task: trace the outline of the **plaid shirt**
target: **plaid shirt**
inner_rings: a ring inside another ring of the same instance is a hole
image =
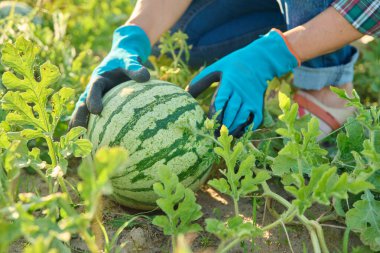
[[[332,5],[339,13],[343,15],[345,19],[349,22],[358,30],[362,33],[380,37],[380,0],[335,0]]]

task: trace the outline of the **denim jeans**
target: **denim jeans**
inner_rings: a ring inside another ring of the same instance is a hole
[[[189,37],[188,43],[193,46],[190,52],[190,66],[196,67],[212,63],[218,59],[248,44],[274,27],[284,31],[305,23],[329,7],[333,0],[236,0],[194,0],[178,22],[172,27],[171,31],[183,30]],[[348,82],[352,82],[354,73],[353,68],[359,54],[354,47],[348,45],[336,51],[305,62],[299,67],[294,70],[294,85],[299,88],[311,90],[319,90],[325,86],[332,85],[338,86]]]

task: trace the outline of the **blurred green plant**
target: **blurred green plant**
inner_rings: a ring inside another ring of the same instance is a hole
[[[361,56],[355,67],[355,76],[354,83],[356,88],[361,96],[365,99],[364,103],[376,102],[380,104],[380,55],[380,40],[373,40],[366,45],[361,47],[360,54],[361,52]]]
[[[11,147],[13,152],[0,153],[0,168],[0,200],[7,199],[5,203],[0,201],[0,252],[6,252],[13,242],[21,238],[32,245],[25,247],[24,252],[59,252],[70,252],[70,239],[77,234],[82,238],[91,252],[96,253],[103,249],[99,248],[97,239],[89,228],[96,218],[97,210],[100,206],[102,194],[109,194],[111,190],[109,179],[110,175],[125,164],[127,157],[126,151],[120,148],[109,148],[99,149],[93,160],[87,157],[77,171],[81,180],[76,186],[81,200],[76,204],[82,208],[75,208],[67,194],[59,192],[41,196],[31,193],[21,193],[15,198],[9,199],[8,195],[14,194],[11,187],[15,178],[20,172],[20,163],[26,155],[19,149],[20,143],[14,141]],[[104,252],[109,252],[116,246],[113,241],[112,248]]]
[[[154,73],[162,80],[174,83],[184,88],[189,82],[193,76],[192,72],[188,66],[188,63],[190,55],[189,50],[192,48],[187,43],[188,36],[184,33],[180,31],[178,31],[172,34],[169,32],[164,33],[161,37],[158,46],[160,50],[160,56],[157,58],[152,55],[149,59],[152,64],[154,68]]]

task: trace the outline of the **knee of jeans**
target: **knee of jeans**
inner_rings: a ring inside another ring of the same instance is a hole
[[[205,8],[210,4],[214,2],[216,0],[193,0],[191,4],[185,12],[175,24],[171,27],[170,32],[174,33],[178,31],[182,31],[186,33],[188,37],[187,43],[192,44],[199,39],[199,38],[202,34],[198,31],[200,29],[191,29],[193,28],[188,26],[194,18],[201,10]]]
[[[285,17],[288,28],[289,30],[295,27],[303,24],[310,20],[326,9],[332,4],[333,0],[317,0],[319,1],[311,0],[281,0],[282,10]]]

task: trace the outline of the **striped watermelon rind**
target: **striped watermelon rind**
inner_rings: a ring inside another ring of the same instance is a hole
[[[104,108],[100,116],[91,115],[89,120],[88,135],[94,146],[94,153],[100,146],[124,146],[129,152],[128,167],[119,169],[111,179],[113,190],[112,199],[125,206],[137,209],[148,210],[156,208],[157,197],[152,188],[153,184],[158,181],[158,173],[160,165],[165,164],[178,176],[181,183],[186,187],[196,190],[207,178],[212,164],[210,160],[205,158],[208,152],[212,152],[212,140],[193,133],[187,129],[199,129],[196,131],[202,131],[205,118],[204,112],[195,99],[178,86],[158,80],[154,80],[144,83],[137,83],[133,81],[129,81],[117,86],[106,94],[103,99]]]

